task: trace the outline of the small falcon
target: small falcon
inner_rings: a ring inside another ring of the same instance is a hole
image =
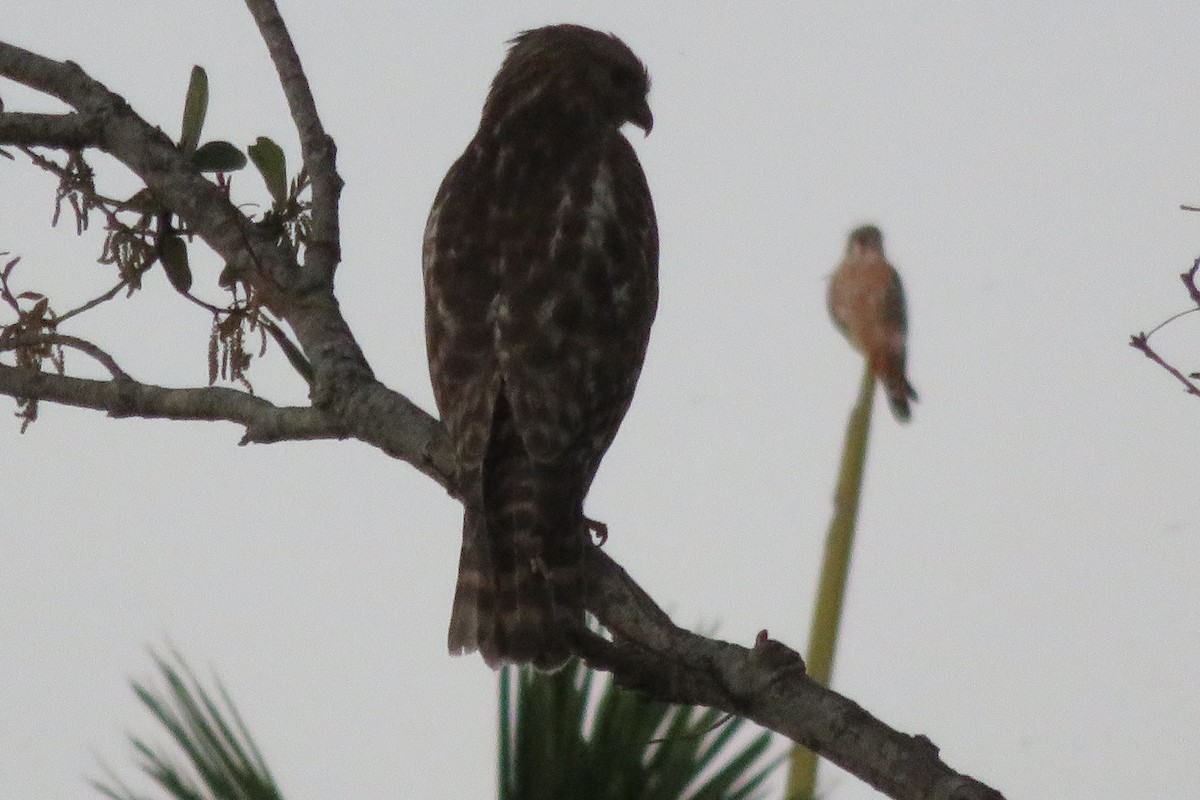
[[[873,224],[854,229],[849,236],[845,256],[831,277],[828,290],[828,306],[833,321],[850,342],[867,359],[871,373],[884,385],[894,416],[902,423],[910,420],[910,400],[917,401],[917,393],[906,378],[906,343],[907,323],[903,288],[898,274],[884,257],[881,231]]]

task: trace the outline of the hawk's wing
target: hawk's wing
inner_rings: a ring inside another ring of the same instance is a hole
[[[630,144],[618,133],[602,150],[581,153],[577,164],[563,171],[565,177],[547,187],[518,182],[508,211],[515,223],[533,216],[538,222],[501,240],[499,267],[499,296],[495,315],[500,373],[518,430],[534,460],[555,462],[574,447],[587,455],[593,473],[628,408],[642,366],[657,302],[657,228],[646,180]]]

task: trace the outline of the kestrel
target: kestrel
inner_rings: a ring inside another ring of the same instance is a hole
[[[582,506],[600,463],[630,405],[644,359],[658,296],[658,237],[650,192],[634,149],[619,129],[629,121],[649,134],[653,121],[647,101],[649,81],[645,67],[619,38],[580,26],[559,25],[528,31],[515,38],[485,100],[478,132],[443,180],[426,225],[423,256],[428,360],[436,401],[457,455],[459,488],[464,505],[463,543],[448,638],[452,655],[480,651],[488,665],[528,662],[547,670],[561,665],[570,655],[569,629],[583,623],[583,557],[589,533]]]
[[[906,378],[906,343],[907,325],[904,293],[898,273],[885,258],[881,231],[871,224],[854,229],[849,236],[845,256],[831,277],[828,289],[828,306],[834,322],[854,347],[864,355],[872,373],[884,386],[894,415],[901,423],[910,420],[910,400],[917,401],[917,394]]]

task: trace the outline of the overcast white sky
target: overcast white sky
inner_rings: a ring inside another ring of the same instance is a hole
[[[851,226],[876,221],[909,293],[911,379],[922,398],[903,429],[878,405],[835,686],[899,729],[932,737],[950,764],[1016,798],[1191,798],[1200,794],[1200,706],[1194,687],[1200,660],[1200,544],[1195,497],[1200,405],[1126,343],[1187,303],[1177,278],[1200,252],[1200,217],[1177,208],[1200,200],[1196,3],[624,3],[370,3],[283,2],[346,179],[339,298],[374,368],[384,382],[432,409],[422,338],[419,238],[438,181],[473,133],[484,94],[513,32],[566,20],[617,32],[645,60],[653,77],[654,135],[633,137],[656,199],[662,240],[662,303],[638,397],[592,492],[587,510],[610,525],[609,551],[684,625],[717,624],[722,636],[748,645],[758,629],[803,644],[842,435],[862,363],[828,323],[824,286]],[[414,470],[356,442],[239,447],[236,426],[120,420],[47,405],[28,434],[0,423],[0,798],[51,800],[86,798],[100,758],[130,775],[126,732],[154,730],[125,684],[153,673],[145,648],[171,641],[202,671],[222,676],[291,800],[404,797],[479,798],[494,796],[494,675],[477,658],[449,659],[444,644],[458,550],[460,508]],[[0,1],[1,38],[53,57],[73,59],[174,135],[191,64],[208,68],[211,102],[206,135],[244,145],[265,133],[299,156],[279,88],[250,18],[240,3]],[[95,261],[100,239],[49,228],[54,184],[31,166],[0,160],[0,249],[23,255],[18,285],[53,293],[60,311],[112,284]],[[142,293],[71,328],[110,349],[135,378],[166,385],[202,385],[209,319],[173,296],[157,272]],[[263,396],[301,403],[304,390],[274,354],[251,373]],[[1155,341],[1192,371],[1200,318],[1183,318]],[[856,779],[826,771],[835,800],[876,797]],[[0,82],[7,109],[56,109]],[[234,184],[243,201],[267,197],[248,172]],[[200,257],[196,285],[213,285],[220,265]],[[133,190],[127,174],[108,170],[110,194]],[[71,369],[98,374],[77,355]]]

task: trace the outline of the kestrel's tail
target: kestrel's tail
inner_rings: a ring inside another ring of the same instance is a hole
[[[468,508],[464,518],[463,545],[448,637],[448,649],[454,656],[478,650],[493,669],[504,663],[530,663],[545,671],[558,668],[572,655],[566,629],[583,620],[581,574],[585,530],[580,501],[570,496],[570,477],[560,470],[533,463],[516,431],[505,400],[499,399],[484,469],[483,508]]]
[[[910,400],[914,402],[918,400],[917,392],[908,381],[905,372],[905,353],[890,354],[873,360],[872,369],[884,386],[892,412],[897,420],[905,423],[909,422],[911,417]]]
[[[915,390],[901,374],[899,381],[887,383],[885,385],[890,406],[896,419],[902,422],[909,422],[911,417],[910,400],[917,401],[918,396]]]

